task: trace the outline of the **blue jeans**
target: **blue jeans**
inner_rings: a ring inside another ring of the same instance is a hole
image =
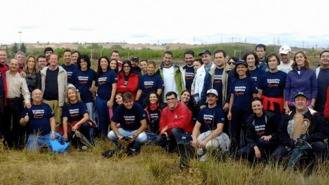
[[[29,151],[33,151],[35,152],[40,150],[40,148],[51,148],[49,147],[50,145],[51,138],[50,134],[43,135],[29,134],[28,139],[26,145],[26,149]],[[57,139],[61,139],[62,137],[59,133],[55,133]]]
[[[174,137],[177,144],[189,144],[192,139],[191,134],[188,133],[183,130],[184,129],[178,128],[173,128],[171,131]]]
[[[90,120],[95,121],[95,114],[94,103],[92,102],[89,102],[85,103],[85,104],[87,108],[87,111],[89,115],[89,119],[92,119]]]
[[[146,131],[147,139],[148,142],[157,144],[157,142],[158,144],[161,138],[159,135],[155,133],[150,131]]]
[[[140,133],[132,144],[132,148],[139,150],[141,145],[147,142],[147,136],[145,132],[141,132],[143,133]],[[123,128],[119,128],[118,131],[121,135],[125,137],[129,137],[133,135],[136,131],[136,130],[131,131],[122,129]],[[114,143],[117,145],[118,145],[118,138],[114,131],[110,131],[108,134],[108,138]]]
[[[101,137],[106,137],[108,132],[108,128],[110,123],[109,117],[107,104],[107,100],[101,98],[97,96],[96,99],[96,109],[98,117],[98,126],[99,132]]]

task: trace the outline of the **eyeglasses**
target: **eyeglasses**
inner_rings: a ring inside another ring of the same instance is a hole
[[[177,99],[175,98],[167,98],[166,100],[168,101]]]
[[[130,66],[122,66],[125,68],[130,68]]]

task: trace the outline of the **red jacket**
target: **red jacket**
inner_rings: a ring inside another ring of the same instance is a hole
[[[193,129],[192,114],[192,113],[189,109],[184,103],[180,102],[178,102],[176,108],[173,110],[169,110],[168,106],[167,108],[166,106],[161,112],[159,130],[160,128],[160,131],[167,126],[169,131],[173,128],[179,128],[183,129],[187,132],[191,133]]]
[[[117,93],[120,93],[131,92],[135,98],[136,96],[136,94],[139,87],[139,76],[137,74],[133,73],[131,73],[129,74],[127,83],[125,83],[125,77],[123,71],[119,72],[117,82]]]
[[[329,117],[329,88],[328,86],[326,93],[326,98],[327,96],[324,108],[324,113],[323,111],[324,116],[328,121]]]
[[[8,69],[7,65],[4,65],[0,64],[0,72],[2,77],[4,92],[4,97],[6,97],[7,93],[7,89],[6,76],[6,72]]]

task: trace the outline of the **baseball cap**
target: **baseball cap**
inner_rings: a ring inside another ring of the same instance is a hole
[[[207,50],[203,50],[200,54],[199,52],[199,56],[202,56],[203,54],[207,54],[211,55],[211,52],[210,51],[206,49]]]
[[[291,52],[291,48],[289,46],[285,45],[281,46],[279,50],[279,54],[289,54],[287,53]]]
[[[306,98],[307,100],[307,96],[302,92],[298,92],[294,97],[294,99],[295,99],[300,96],[302,96]]]
[[[243,60],[238,60],[240,61],[235,62],[235,66],[242,65],[246,65],[244,66],[248,67],[247,63]]]
[[[213,89],[209,89],[206,94],[208,95],[209,94],[213,94],[217,96],[218,96],[218,94],[217,90]]]

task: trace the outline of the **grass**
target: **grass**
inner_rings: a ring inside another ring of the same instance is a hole
[[[178,185],[191,184],[196,185],[200,184],[215,185],[221,184],[234,185],[278,185],[282,184],[291,185],[311,185],[316,184],[323,185],[327,185],[329,181],[328,173],[329,169],[328,162],[322,165],[310,176],[304,176],[302,172],[283,170],[281,166],[271,165],[258,165],[251,167],[246,161],[233,161],[229,159],[222,161],[211,159],[206,162],[191,161],[191,167],[189,170],[181,171],[178,166],[178,156],[175,154],[169,154],[162,151],[159,147],[153,146],[144,146],[140,155],[132,157],[122,156],[116,156],[110,159],[105,159],[101,156],[101,152],[112,147],[108,142],[98,141],[96,147],[91,151],[79,152],[74,149],[65,154],[37,153],[31,153],[24,151],[11,151],[0,149],[0,183],[13,185],[18,184],[96,184],[133,185],[137,185],[141,184],[145,185],[172,184]]]

